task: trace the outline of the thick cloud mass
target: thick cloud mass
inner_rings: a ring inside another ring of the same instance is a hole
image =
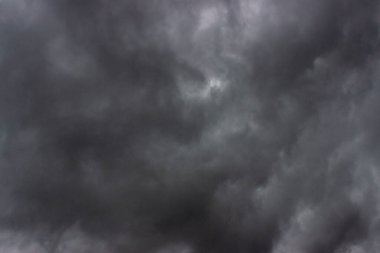
[[[380,253],[380,6],[377,0],[113,0],[0,0],[0,253],[312,253]]]

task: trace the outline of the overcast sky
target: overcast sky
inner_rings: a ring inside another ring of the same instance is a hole
[[[0,253],[371,253],[380,252],[380,7],[376,0],[85,0],[0,0]]]

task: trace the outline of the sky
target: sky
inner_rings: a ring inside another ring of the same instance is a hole
[[[0,253],[369,253],[380,252],[380,7],[376,0],[100,0],[0,0]]]

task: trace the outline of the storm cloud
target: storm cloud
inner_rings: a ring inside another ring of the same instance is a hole
[[[380,252],[380,16],[379,1],[375,0],[186,0],[0,0],[0,252],[35,253],[347,253]]]

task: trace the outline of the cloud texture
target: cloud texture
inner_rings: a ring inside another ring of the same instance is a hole
[[[0,252],[9,253],[312,253],[357,253],[380,252],[380,43],[379,33],[380,17],[379,0],[190,0],[80,0],[0,0]]]

